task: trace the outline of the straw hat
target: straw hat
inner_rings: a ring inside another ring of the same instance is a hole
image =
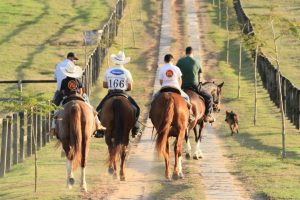
[[[69,77],[76,78],[80,78],[82,76],[83,72],[83,71],[80,67],[75,65],[74,63],[70,62],[68,62],[68,63],[65,67],[61,68],[62,71],[64,75]]]
[[[130,57],[126,57],[124,52],[123,51],[119,51],[118,54],[112,54],[111,57],[112,62],[116,63],[117,64],[121,64],[119,65],[125,64],[129,62],[130,62]]]

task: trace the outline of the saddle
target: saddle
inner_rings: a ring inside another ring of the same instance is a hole
[[[79,94],[76,94],[68,96],[63,99],[62,104],[63,105],[71,101],[75,100],[79,100],[85,102],[84,98],[80,95]]]
[[[108,94],[107,100],[108,99],[114,96],[122,96],[128,99],[129,95],[124,91],[122,90],[110,90]]]
[[[182,90],[186,92],[188,90],[195,92],[199,97],[200,98],[205,102],[205,101],[204,97],[200,95],[198,91],[198,87],[187,87]]]
[[[181,95],[180,89],[179,91],[178,89],[171,87],[165,87],[161,89],[160,88],[160,93],[166,92],[170,92],[175,93]]]

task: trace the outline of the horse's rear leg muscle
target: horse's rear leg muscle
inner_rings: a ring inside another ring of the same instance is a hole
[[[125,181],[125,168],[124,170],[125,166],[126,152],[127,147],[126,146],[122,146],[121,156],[120,171],[120,179],[121,181]]]

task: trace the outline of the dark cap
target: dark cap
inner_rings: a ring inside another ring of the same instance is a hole
[[[71,58],[75,60],[79,60],[73,52],[70,52],[67,54],[67,58]]]

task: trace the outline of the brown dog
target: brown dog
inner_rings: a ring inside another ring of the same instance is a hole
[[[225,120],[228,124],[231,130],[231,136],[233,136],[235,130],[236,133],[239,133],[238,126],[238,118],[237,114],[232,111],[230,112],[226,111],[226,118]]]

